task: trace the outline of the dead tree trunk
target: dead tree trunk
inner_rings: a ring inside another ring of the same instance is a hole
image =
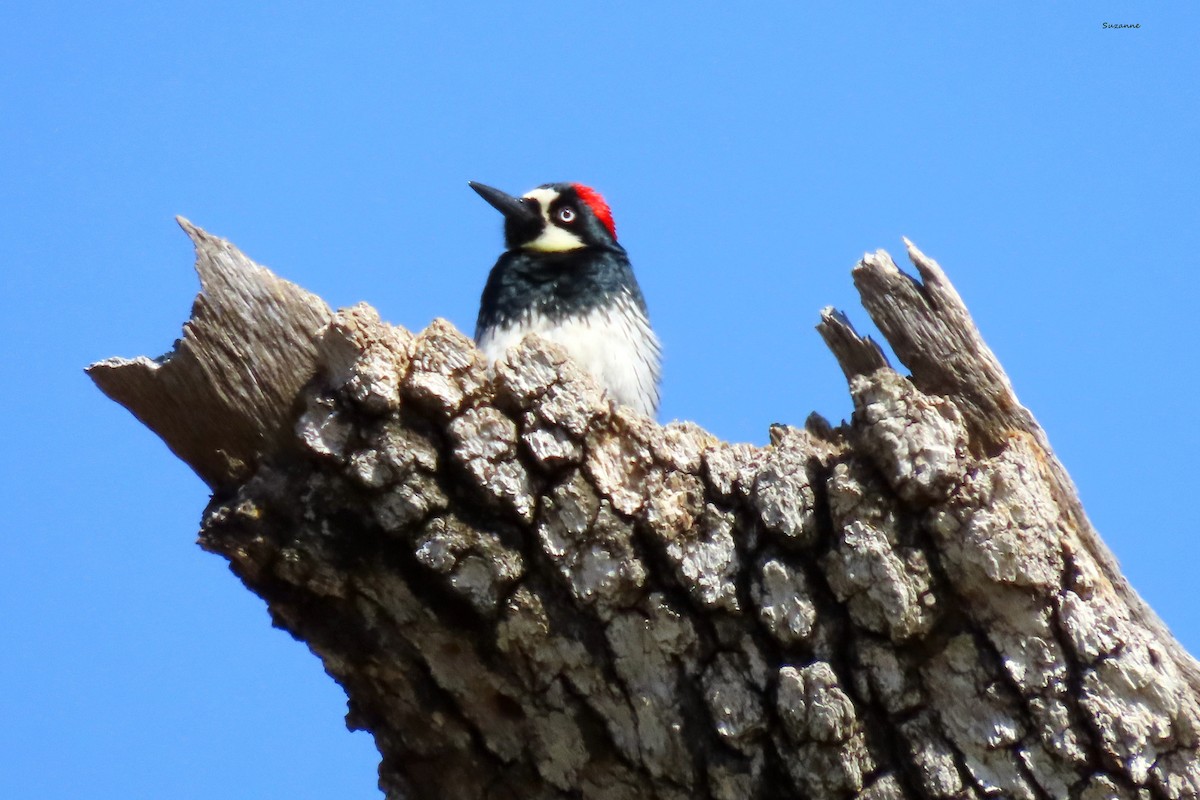
[[[690,423],[658,424],[610,404],[554,347],[530,338],[491,374],[469,340],[442,320],[416,335],[386,324],[365,305],[333,313],[318,299],[252,263],[228,243],[183,222],[196,245],[202,288],[183,338],[166,359],[107,360],[88,368],[99,387],[156,431],[213,489],[200,540],[267,602],[276,624],[306,643],[349,694],[348,725],[372,731],[381,754],[380,785],[390,798],[969,798],[1180,798],[1200,795],[1200,669],[1130,587],[1090,525],[1068,478],[939,267],[909,244],[920,281],[907,277],[883,251],[864,258],[852,273],[866,307],[911,374],[903,377],[838,314],[827,309],[819,328],[847,375],[855,406],[852,422],[834,430],[815,416],[804,429],[775,427],[768,447],[725,444]]]

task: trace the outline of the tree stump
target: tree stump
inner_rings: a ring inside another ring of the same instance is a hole
[[[907,242],[919,279],[904,275],[883,250],[865,257],[852,271],[865,307],[910,373],[902,376],[841,314],[826,308],[818,328],[846,373],[855,408],[851,421],[834,429],[814,414],[803,429],[775,426],[768,447],[722,443],[690,422],[661,424],[614,405],[557,347],[531,336],[491,370],[466,336],[441,319],[417,334],[386,324],[365,304],[333,313],[321,300],[253,263],[228,243],[180,220],[196,245],[202,289],[176,349],[162,359],[105,360],[87,370],[99,387],[159,434],[213,489],[199,540],[268,604],[274,623],[308,645],[349,696],[348,726],[372,732],[381,755],[380,785],[389,798],[586,798],[590,800],[796,798],[1186,798],[1200,796],[1200,668],[1128,584],[1080,506],[1076,491],[939,266]]]

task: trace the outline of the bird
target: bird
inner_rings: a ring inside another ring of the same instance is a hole
[[[481,297],[474,342],[492,364],[531,332],[560,345],[577,364],[592,375],[615,401],[653,418],[660,400],[661,345],[650,324],[646,303],[624,247],[618,242],[611,210],[600,193],[584,184],[566,182],[543,184],[519,197],[471,180],[469,186],[504,216],[505,250],[491,269]]]

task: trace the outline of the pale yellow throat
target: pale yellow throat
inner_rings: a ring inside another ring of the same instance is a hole
[[[537,238],[523,245],[524,249],[540,252],[564,252],[584,247],[583,241],[574,234],[549,223]]]

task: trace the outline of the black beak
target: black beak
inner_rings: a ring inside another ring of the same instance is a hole
[[[502,213],[507,221],[521,227],[532,226],[540,226],[542,221],[539,211],[530,203],[526,202],[520,198],[514,197],[498,189],[473,181],[469,181],[469,186],[493,207]]]

